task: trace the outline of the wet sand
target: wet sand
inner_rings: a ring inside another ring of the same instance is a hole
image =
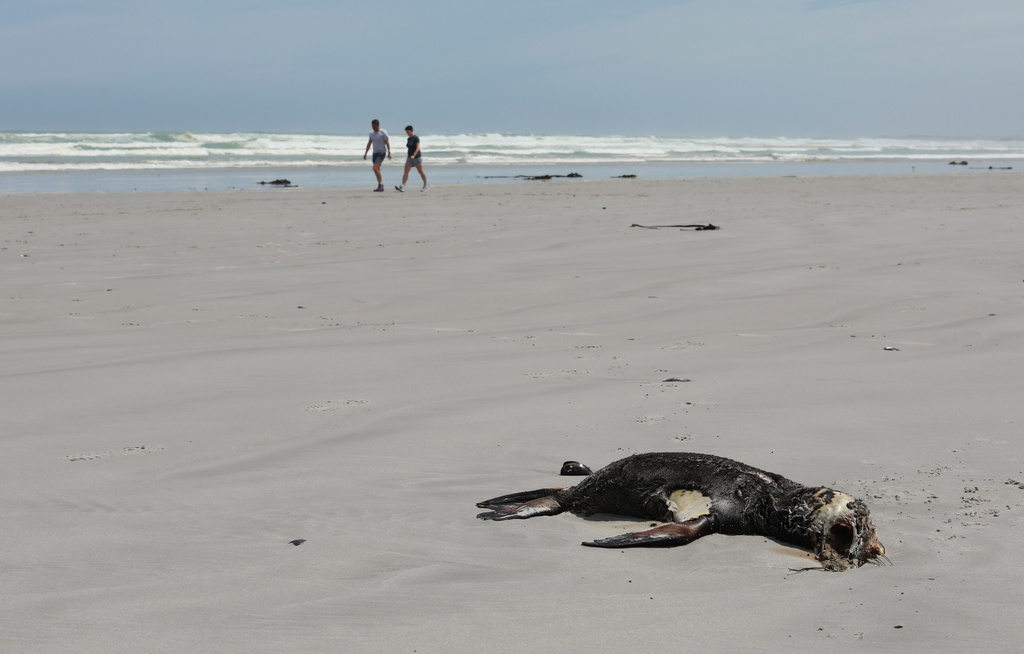
[[[1024,564],[1013,552],[1024,518],[1024,175],[567,181],[435,186],[427,193],[372,193],[363,188],[289,189],[211,193],[0,195],[0,326],[3,336],[0,437],[3,531],[0,647],[6,651],[145,652],[185,651],[518,652],[654,650],[685,641],[686,649],[759,651],[838,646],[855,651],[1002,650],[1019,640]],[[806,552],[760,537],[709,536],[683,548],[617,551],[579,547],[632,526],[625,520],[567,515],[501,523],[477,521],[475,502],[508,492],[576,482],[556,475],[567,458],[598,468],[629,453],[692,450],[731,457],[809,485],[830,485],[867,500],[892,564],[836,573],[791,571],[814,564]],[[711,223],[717,231],[631,227]]]

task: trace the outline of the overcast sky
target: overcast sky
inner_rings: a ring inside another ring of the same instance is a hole
[[[421,133],[489,132],[594,135],[737,136],[1024,136],[1024,0],[700,0],[663,2],[640,0],[389,1],[381,0],[0,0],[0,131],[244,131],[362,134],[374,116],[393,132],[411,121]]]

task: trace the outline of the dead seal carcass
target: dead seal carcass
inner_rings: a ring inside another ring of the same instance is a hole
[[[524,519],[544,515],[554,515],[567,511],[583,516],[599,513],[618,514],[669,523],[642,531],[581,543],[586,546],[611,548],[684,545],[711,533],[767,536],[811,550],[826,570],[841,571],[875,561],[885,553],[865,503],[847,494],[825,487],[807,487],[778,475],[724,457],[694,453],[648,453],[634,455],[609,464],[573,487],[542,489],[505,495],[478,503],[477,507],[490,509],[476,517],[486,520]]]

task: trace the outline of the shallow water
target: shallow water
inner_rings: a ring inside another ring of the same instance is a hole
[[[757,177],[879,175],[916,173],[967,174],[994,174],[1024,170],[1024,162],[982,162],[965,166],[936,162],[901,161],[891,162],[783,162],[761,163],[689,163],[663,164],[641,163],[485,166],[457,164],[430,165],[429,160],[424,166],[430,185],[482,183],[539,183],[525,180],[521,176],[564,176],[577,172],[583,180],[610,179],[632,174],[641,179],[665,179],[711,177]],[[267,167],[148,170],[103,170],[0,173],[0,193],[211,191],[257,189],[280,190],[275,186],[263,186],[259,183],[286,178],[297,187],[316,188],[365,186],[371,190],[377,184],[368,163],[364,166]],[[393,160],[383,166],[384,182],[388,191],[401,182],[403,167]],[[414,169],[407,185],[418,189],[422,182]]]

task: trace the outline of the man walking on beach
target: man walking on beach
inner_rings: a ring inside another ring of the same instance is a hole
[[[379,120],[375,119],[371,122],[373,130],[370,134],[364,155],[364,161],[372,145],[373,148],[373,169],[378,182],[378,186],[374,192],[383,192],[384,190],[382,179],[381,166],[384,160],[386,154],[387,158],[391,159],[390,145],[388,135],[386,131],[380,128]]]
[[[408,136],[407,143],[408,156],[405,165],[404,173],[401,185],[394,188],[397,190],[404,193],[404,187],[407,182],[411,168],[415,167],[419,173],[423,181],[423,186],[421,190],[425,192],[429,189],[426,176],[422,167],[422,153],[420,147],[420,138],[414,134],[413,126],[409,125],[405,129]]]

